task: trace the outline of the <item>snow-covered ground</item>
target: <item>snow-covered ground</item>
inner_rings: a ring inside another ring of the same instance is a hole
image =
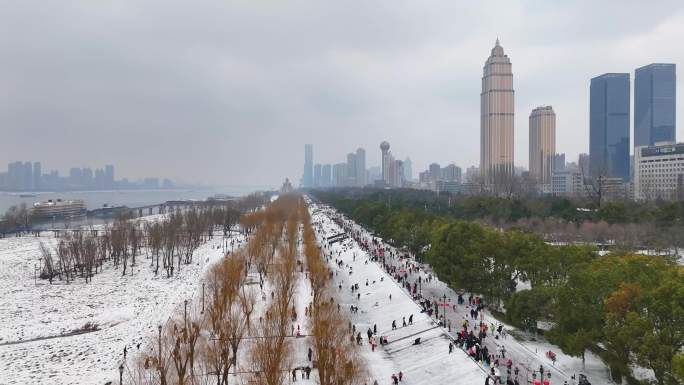
[[[324,249],[327,255],[332,254],[331,265],[335,272],[335,286],[341,285],[342,289],[338,293],[343,307],[347,312],[352,305],[360,307],[358,313],[350,314],[351,321],[364,338],[361,350],[367,363],[371,378],[381,384],[390,384],[392,374],[404,373],[402,384],[412,385],[431,384],[485,384],[486,373],[461,350],[455,349],[450,355],[448,346],[450,341],[445,330],[437,325],[427,314],[420,312],[421,308],[377,264],[370,262],[367,254],[353,241],[348,239]],[[312,221],[323,232],[318,234],[320,243],[324,243],[323,238],[343,232],[324,212],[312,206]],[[367,342],[366,331],[377,326],[378,336],[387,336],[389,344],[379,347],[373,352]],[[359,283],[360,300],[355,293],[351,294],[351,285]],[[413,314],[413,325],[402,326],[402,316],[408,321]],[[338,269],[334,263],[334,259],[343,260],[343,267]],[[398,328],[392,331],[392,320],[396,320]],[[416,338],[420,338],[420,344],[414,345]]]
[[[164,322],[178,309],[182,309],[184,301],[201,298],[201,279],[208,267],[224,255],[222,247],[225,238],[217,232],[215,237],[198,248],[195,252],[192,265],[185,265],[169,279],[162,273],[155,276],[144,253],[136,257],[134,272],[122,277],[120,268],[114,268],[111,263],[106,263],[102,272],[95,275],[89,284],[80,278],[69,284],[56,281],[52,284],[39,279],[34,283],[34,266],[40,262],[39,243],[54,244],[55,239],[46,233],[40,237],[0,238],[0,296],[4,299],[0,304],[0,384],[103,384],[108,381],[118,382],[118,367],[123,359],[123,348],[127,347],[130,360],[145,344],[156,332],[157,325]],[[84,333],[69,335],[82,329],[87,323],[97,326],[97,330]]]

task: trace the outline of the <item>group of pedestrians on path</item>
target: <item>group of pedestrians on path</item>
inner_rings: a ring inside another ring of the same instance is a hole
[[[485,303],[481,297],[469,294],[466,302],[465,293],[460,293],[452,304],[451,298],[427,298],[423,296],[423,284],[431,284],[435,278],[431,273],[424,271],[422,265],[411,258],[408,254],[399,252],[384,244],[381,239],[368,235],[352,222],[339,215],[328,216],[353,239],[359,247],[369,255],[371,261],[379,264],[421,307],[423,312],[434,318],[437,324],[447,329],[452,340],[449,344],[449,353],[453,353],[455,347],[460,348],[488,372],[486,385],[516,385],[527,382],[527,378],[521,374],[521,370],[507,354],[506,348],[503,342],[507,337],[507,333],[502,323],[494,324],[484,320]],[[460,327],[452,332],[452,321],[446,314],[446,309],[452,310],[452,315],[458,311],[465,311],[460,323]],[[396,321],[392,321],[392,331],[397,328]],[[406,317],[402,318],[402,325],[407,326]],[[548,385],[549,380],[545,379],[541,385]],[[412,315],[409,315],[408,325],[412,323]],[[352,286],[352,292],[356,290],[359,286]],[[392,383],[397,383],[393,375]]]

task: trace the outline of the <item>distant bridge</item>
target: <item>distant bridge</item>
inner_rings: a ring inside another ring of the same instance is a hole
[[[177,212],[183,209],[198,207],[210,206],[222,203],[225,201],[187,200],[174,200],[161,203],[130,208],[126,206],[106,207],[96,209],[88,211],[87,216],[92,217],[106,218],[111,217],[119,213],[131,213],[140,217],[146,215],[163,214]]]

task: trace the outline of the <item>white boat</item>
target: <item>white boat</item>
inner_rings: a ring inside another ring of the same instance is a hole
[[[63,219],[67,218],[69,219],[82,217],[86,215],[86,207],[84,201],[80,200],[65,200],[58,199],[56,200],[50,200],[43,202],[37,202],[33,204],[32,216],[37,219]]]

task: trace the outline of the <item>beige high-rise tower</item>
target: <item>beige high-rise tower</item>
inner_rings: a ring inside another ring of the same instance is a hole
[[[510,60],[497,40],[489,58],[486,61],[483,69],[481,103],[481,152],[480,171],[485,183],[490,184],[494,183],[499,179],[510,178],[514,173],[514,98],[512,65]]]
[[[542,106],[534,109],[529,117],[529,168],[530,176],[534,177],[541,185],[550,185],[553,169],[553,158],[555,154],[556,130],[556,116],[551,106]]]

